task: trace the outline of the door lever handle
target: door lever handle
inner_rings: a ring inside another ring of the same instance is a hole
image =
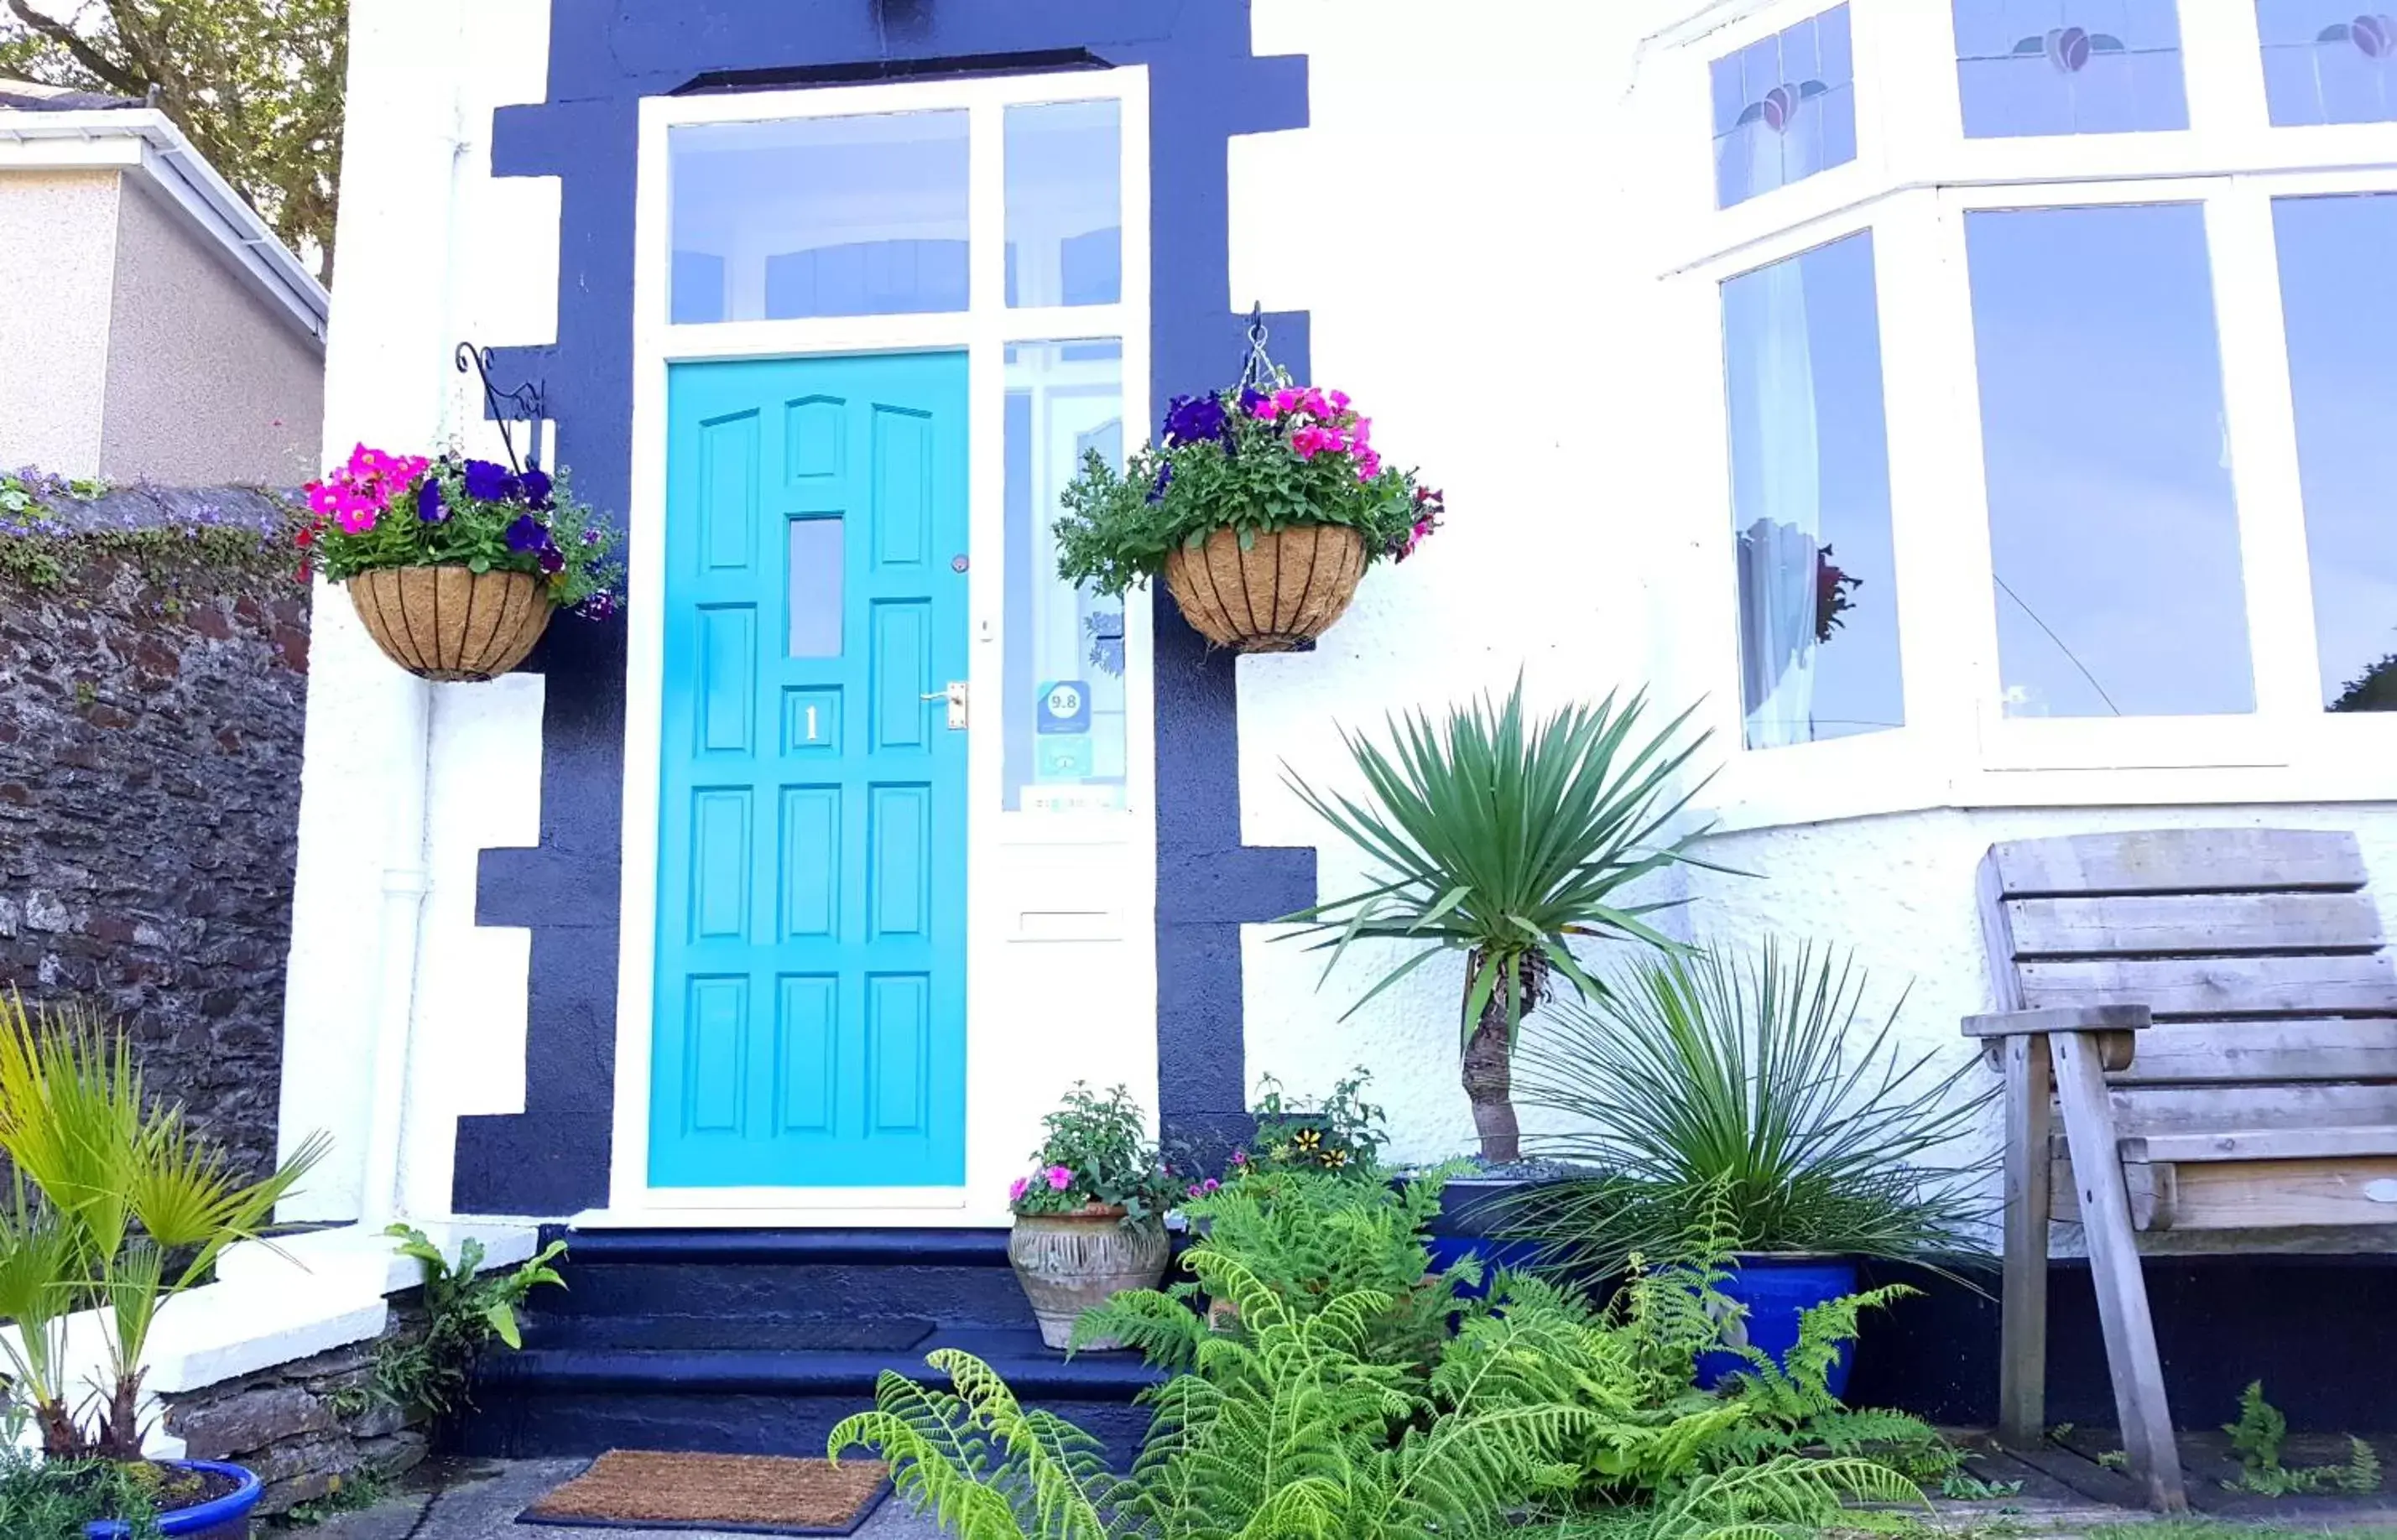
[[[943,690],[922,694],[920,698],[923,702],[946,701],[946,727],[952,730],[962,730],[968,726],[969,707],[969,681],[952,681]]]

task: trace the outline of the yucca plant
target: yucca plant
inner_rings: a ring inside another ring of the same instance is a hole
[[[1624,939],[1668,948],[1673,943],[1640,917],[1666,904],[1625,902],[1622,891],[1640,877],[1683,861],[1705,830],[1667,833],[1698,788],[1670,790],[1707,736],[1679,743],[1688,711],[1654,734],[1641,733],[1645,695],[1575,706],[1527,722],[1520,679],[1503,703],[1487,698],[1451,709],[1443,723],[1420,711],[1391,719],[1388,748],[1343,731],[1371,798],[1320,794],[1292,771],[1285,780],[1309,806],[1358,846],[1382,873],[1373,886],[1289,917],[1318,949],[1332,950],[1325,974],[1358,940],[1396,942],[1419,948],[1387,971],[1350,1010],[1350,1013],[1437,957],[1461,954],[1466,963],[1460,1025],[1462,1077],[1486,1159],[1505,1163],[1520,1156],[1520,1128],[1510,1095],[1511,1059],[1524,1016],[1547,996],[1556,974],[1585,997],[1600,989],[1571,948],[1576,939]]]
[[[14,1167],[17,1202],[0,1230],[0,1311],[20,1322],[15,1340],[1,1332],[19,1393],[32,1400],[48,1456],[141,1458],[141,1396],[147,1340],[165,1302],[207,1279],[225,1248],[261,1234],[276,1206],[328,1147],[322,1134],[310,1139],[266,1179],[247,1182],[233,1170],[224,1150],[189,1127],[180,1105],[153,1102],[124,1033],[73,1006],[27,1009],[13,995],[0,1002],[0,1150]],[[74,1388],[62,1384],[64,1317],[86,1307],[99,1309],[108,1364],[89,1428],[75,1415]]]
[[[1607,1174],[1541,1185],[1520,1210],[1522,1226],[1602,1267],[1635,1254],[1664,1252],[1710,1206],[1723,1217],[1730,1248],[1741,1252],[1822,1252],[1899,1259],[1979,1249],[1986,1162],[1941,1163],[1976,1123],[1987,1094],[1963,1090],[1973,1061],[1940,1068],[1936,1050],[1907,1053],[1891,1038],[1904,996],[1878,1021],[1864,1012],[1866,975],[1838,953],[1768,940],[1751,956],[1717,945],[1627,960],[1586,1001],[1552,1012],[1520,1055],[1524,1104],[1562,1114],[1576,1131],[1540,1140],[1539,1152],[1595,1167]]]

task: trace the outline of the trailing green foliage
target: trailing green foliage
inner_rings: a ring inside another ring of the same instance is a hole
[[[427,1325],[421,1338],[389,1337],[376,1346],[373,1381],[377,1394],[392,1403],[442,1418],[468,1404],[467,1388],[474,1364],[495,1337],[513,1350],[523,1346],[516,1311],[538,1286],[566,1287],[554,1265],[566,1255],[566,1242],[555,1241],[511,1271],[485,1273],[485,1247],[472,1237],[462,1239],[455,1263],[422,1230],[396,1223],[383,1233],[400,1241],[397,1252],[421,1263]]]
[[[2350,1436],[2350,1459],[2342,1464],[2295,1467],[2283,1466],[2282,1452],[2287,1431],[2286,1417],[2265,1399],[2260,1380],[2252,1382],[2242,1393],[2237,1419],[2223,1426],[2242,1467],[2241,1477],[2223,1485],[2269,1496],[2328,1491],[2364,1493],[2381,1490],[2382,1474],[2377,1453],[2363,1440]]]
[[[0,580],[37,593],[68,589],[77,572],[94,563],[121,562],[133,568],[157,595],[157,609],[172,616],[199,599],[220,597],[292,574],[288,544],[299,525],[298,510],[271,498],[264,513],[233,512],[208,502],[112,515],[111,508],[88,509],[113,490],[105,482],[60,478],[30,471],[0,474]]]
[[[1388,1139],[1384,1109],[1363,1099],[1371,1073],[1360,1066],[1320,1099],[1287,1097],[1278,1078],[1263,1076],[1252,1114],[1257,1132],[1244,1159],[1266,1169],[1289,1167],[1332,1171],[1379,1181],[1381,1152]]]
[[[1902,996],[1878,1022],[1864,1012],[1865,976],[1839,954],[1767,941],[1750,957],[1718,946],[1627,958],[1582,1003],[1559,1009],[1520,1055],[1516,1093],[1524,1104],[1561,1114],[1581,1131],[1541,1140],[1540,1151],[1607,1172],[1535,1188],[1515,1216],[1520,1226],[1594,1266],[1613,1268],[1632,1253],[1668,1252],[1709,1201],[1726,1204],[1729,1252],[1824,1252],[1904,1259],[1975,1249],[1990,1206],[1983,1194],[1985,1164],[1924,1164],[1973,1128],[1989,1095],[1965,1089],[1975,1064],[1939,1068],[1936,1050],[1908,1056],[1892,1039]]]
[[[0,1445],[0,1534],[11,1540],[82,1540],[88,1522],[115,1519],[126,1525],[129,1540],[154,1540],[157,1535],[155,1485],[148,1467],[125,1466],[107,1460],[40,1460]]]
[[[1084,1083],[1078,1081],[1056,1109],[1044,1116],[1045,1139],[1033,1157],[1034,1172],[1011,1185],[1011,1211],[1021,1214],[1076,1214],[1092,1206],[1123,1209],[1126,1225],[1154,1223],[1173,1200],[1174,1187],[1154,1145],[1146,1137],[1145,1114],[1127,1088],[1119,1085],[1101,1098]]]
[[[1395,467],[1385,468],[1370,442],[1370,427],[1342,394],[1295,389],[1285,381],[1271,395],[1252,392],[1173,399],[1154,442],[1132,449],[1120,474],[1093,449],[1059,497],[1063,514],[1053,527],[1061,579],[1103,594],[1119,595],[1160,573],[1172,552],[1199,547],[1218,530],[1233,529],[1245,551],[1261,534],[1302,524],[1354,529],[1361,539],[1366,562],[1402,558],[1439,524],[1445,506],[1439,493]]]

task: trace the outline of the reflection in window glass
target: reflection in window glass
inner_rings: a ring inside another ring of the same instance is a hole
[[[1855,111],[1848,7],[1842,4],[1711,63],[1718,208],[1726,208],[1855,159]]]
[[[2397,17],[2363,8],[2370,0],[2256,0],[2271,123],[2277,126],[2347,124],[2397,120]]]
[[[1904,725],[1872,237],[1863,233],[1731,280],[1723,288],[1746,743],[1759,749],[1851,735]]]
[[[2330,710],[2397,710],[2397,540],[2390,539],[2397,507],[2397,309],[2384,301],[2391,273],[2397,273],[2397,194],[2276,199],[2274,214],[2300,456],[2302,491],[2311,566],[2322,689]]]
[[[2255,706],[2219,356],[2203,210],[2195,204],[1973,212],[1966,221],[2004,708],[2009,716],[2072,716],[2240,713]]]
[[[1009,306],[1108,304],[1121,299],[1120,103],[1113,100],[1010,106],[1005,113],[1006,294]]]
[[[670,138],[673,194],[672,320],[682,324],[964,310],[968,293],[968,129],[965,111],[939,112],[676,127]]]
[[[2189,124],[2176,0],[1952,0],[1965,133],[1968,139],[2186,129]]]
[[[837,516],[794,519],[789,522],[787,583],[789,617],[788,655],[793,658],[832,658],[842,652],[845,542],[843,521]]]
[[[1057,578],[1053,526],[1060,515],[1060,494],[1086,455],[1092,452],[1120,469],[1124,449],[1121,346],[1111,341],[1011,344],[1005,352],[1005,516],[1006,569],[1002,806],[1009,810],[1120,810],[1126,807],[1125,617],[1122,601],[1069,587]]]

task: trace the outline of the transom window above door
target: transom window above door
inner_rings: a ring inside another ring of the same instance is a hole
[[[972,136],[965,109],[679,125],[669,133],[673,191],[669,315],[674,325],[966,312],[973,306]],[[1123,299],[1122,107],[1118,100],[1006,104],[997,147],[1003,161],[1004,303],[1011,308],[1110,306]]]

